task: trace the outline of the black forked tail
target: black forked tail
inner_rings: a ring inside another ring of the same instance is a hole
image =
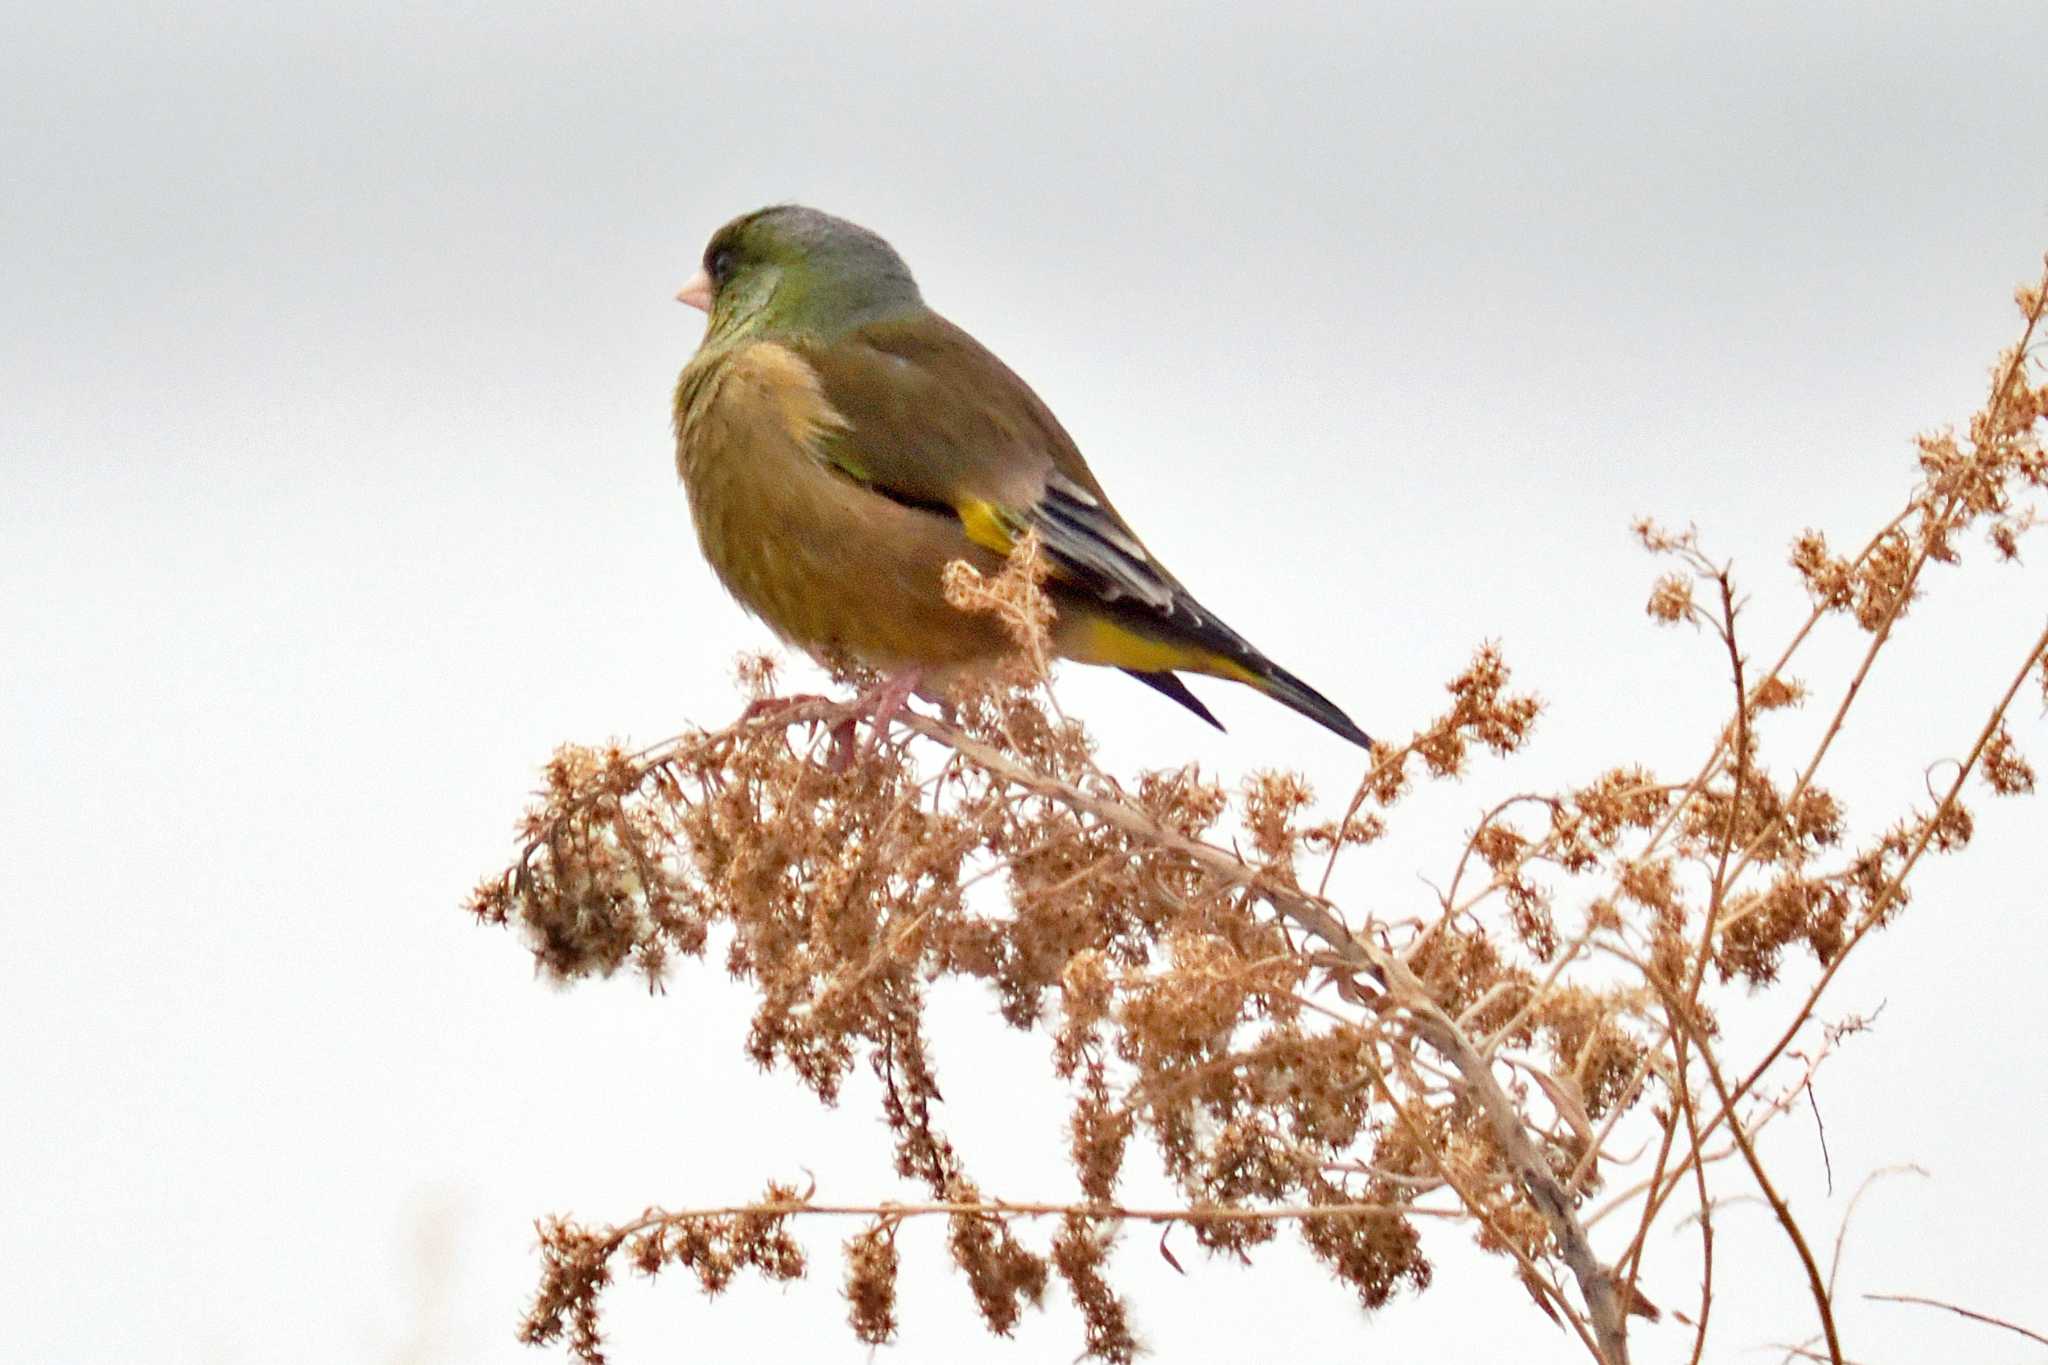
[[[1290,673],[1269,661],[1261,660],[1258,678],[1251,685],[1343,738],[1369,751],[1374,747],[1371,738],[1331,701]]]
[[[1290,673],[1262,658],[1258,663],[1258,673],[1249,685],[1369,752],[1374,742],[1339,707]],[[1226,729],[1175,673],[1165,671],[1149,672],[1125,669],[1127,674],[1180,704],[1220,731]]]
[[[1185,707],[1217,730],[1224,731],[1224,727],[1176,674],[1168,671],[1146,672],[1125,668],[1127,674]]]

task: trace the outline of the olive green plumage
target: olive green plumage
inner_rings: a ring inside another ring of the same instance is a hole
[[[704,271],[679,297],[709,311],[708,333],[675,389],[676,458],[705,555],[728,590],[786,640],[811,649],[837,649],[883,669],[943,673],[993,658],[1011,647],[997,620],[948,605],[939,583],[945,563],[962,559],[991,574],[1026,528],[1037,531],[1053,571],[1046,587],[1057,614],[1051,643],[1061,657],[1122,668],[1216,724],[1175,671],[1201,672],[1251,685],[1363,747],[1372,742],[1339,708],[1265,657],[1206,610],[1151,555],[1119,515],[1051,410],[991,352],[926,306],[903,260],[876,234],[814,210],[785,204],[742,216],[717,231],[704,252]]]

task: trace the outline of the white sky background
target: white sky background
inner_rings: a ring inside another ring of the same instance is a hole
[[[934,303],[1008,359],[1060,413],[1131,520],[1208,604],[1382,735],[1406,735],[1484,638],[1551,704],[1531,753],[1418,804],[1394,841],[1351,864],[1347,896],[1395,915],[1423,905],[1478,811],[1508,792],[1583,778],[1617,761],[1692,764],[1723,714],[1707,640],[1649,627],[1635,514],[1695,522],[1751,590],[1751,652],[1772,655],[1804,605],[1783,550],[1805,524],[1859,543],[1906,494],[1914,432],[1968,416],[2048,239],[2042,4],[1698,7],[1645,20],[1627,6],[1172,11],[1132,5],[1115,17],[655,4],[584,9],[493,3],[0,9],[0,825],[7,837],[0,1105],[0,1278],[11,1304],[0,1356],[18,1361],[545,1361],[510,1338],[533,1278],[532,1218],[730,1201],[809,1167],[834,1200],[895,1195],[866,1089],[833,1116],[740,1058],[747,1006],[714,965],[684,965],[660,999],[624,981],[556,993],[533,981],[523,947],[457,913],[475,878],[501,865],[536,766],[561,739],[654,738],[734,714],[729,659],[768,637],[724,598],[697,557],[667,435],[669,391],[702,322],[670,300],[713,228],[739,210],[795,198],[874,226],[902,249]],[[1926,874],[1914,909],[1844,973],[1830,1012],[1886,1011],[1820,1082],[1836,1188],[1829,1199],[1809,1113],[1782,1122],[1770,1146],[1810,1232],[1825,1243],[1856,1180],[1888,1162],[1921,1161],[1935,1179],[1882,1185],[1859,1211],[1844,1286],[1946,1297],[2048,1329],[2036,1245],[2048,1208],[2034,1136],[2044,1119],[2042,804],[1980,801],[1977,849]],[[1372,1316],[1291,1249],[1243,1272],[1175,1237],[1185,1279],[1135,1230],[1119,1258],[1159,1359],[1579,1359],[1497,1263],[1443,1237],[1437,1289]],[[2039,570],[1940,575],[1849,736],[1851,814],[1866,831],[1919,794],[1923,765],[1964,749],[2048,604]],[[1232,731],[1220,737],[1116,674],[1067,670],[1058,687],[1120,766],[1301,767],[1341,798],[1358,760],[1309,724],[1239,688],[1196,684]],[[868,1358],[844,1330],[833,1226],[808,1284],[703,1303],[682,1277],[614,1292],[615,1360]],[[992,1194],[1057,1198],[1063,1110],[1031,1082],[1046,1054],[960,990],[939,1047],[951,1127]],[[1063,1297],[1006,1345],[984,1337],[932,1231],[906,1240],[903,1360],[1070,1360],[1081,1339]],[[1809,1331],[1783,1241],[1752,1205],[1725,1214],[1717,1360]],[[1847,1296],[1842,1318],[1859,1359],[2029,1359],[2018,1337]],[[1644,1289],[1691,1311],[1685,1237],[1653,1241]],[[1639,1325],[1641,1359],[1672,1358],[1686,1336]],[[2048,733],[2029,699],[2015,729],[2040,760]]]

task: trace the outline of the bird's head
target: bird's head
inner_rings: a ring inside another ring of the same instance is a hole
[[[708,313],[710,338],[757,332],[832,337],[869,322],[913,313],[923,308],[918,288],[902,259],[882,237],[849,222],[800,205],[776,205],[744,215],[719,228],[705,248],[700,271],[677,295],[678,300]]]

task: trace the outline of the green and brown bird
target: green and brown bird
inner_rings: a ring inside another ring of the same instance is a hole
[[[1208,674],[1249,685],[1368,750],[1372,741],[1336,705],[1270,660],[1198,603],[1146,548],[1115,509],[1065,430],[1031,388],[971,336],[927,307],[904,261],[880,235],[810,208],[781,204],[741,216],[716,231],[679,299],[709,314],[707,333],[675,389],[677,461],[705,556],[729,591],[787,641],[814,651],[839,651],[894,675],[894,706],[911,689],[1014,648],[995,616],[958,610],[942,593],[942,568],[957,559],[992,574],[1025,531],[1036,531],[1049,564],[1053,651],[1078,662],[1118,667],[1222,728],[1176,673]]]

